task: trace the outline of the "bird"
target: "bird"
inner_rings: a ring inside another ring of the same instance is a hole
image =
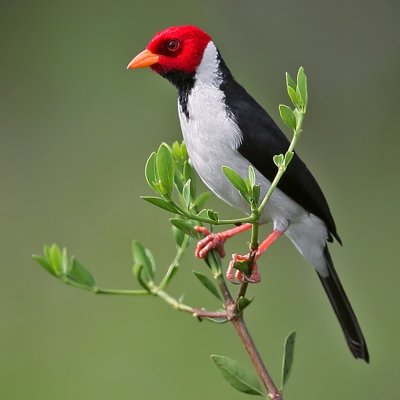
[[[285,153],[290,145],[288,139],[268,113],[235,79],[210,35],[195,25],[170,26],[154,35],[145,49],[132,59],[127,68],[134,69],[149,67],[176,87],[178,92],[178,113],[182,132],[190,160],[201,179],[212,192],[226,203],[245,212],[249,211],[248,205],[228,180],[221,167],[228,166],[245,178],[250,164],[255,168],[256,180],[260,185],[262,195],[267,192],[278,170],[272,156]],[[259,246],[256,259],[282,235],[287,236],[307,262],[314,267],[338,319],[350,350],[354,357],[369,362],[369,355],[365,339],[356,316],[340,281],[328,249],[328,243],[335,241],[342,243],[326,199],[317,181],[300,157],[296,153],[262,213],[261,223],[272,222],[273,231]],[[223,244],[230,237],[251,228],[251,224],[243,224],[222,232],[212,233],[203,227],[195,228],[205,236],[198,244],[195,253],[197,257],[204,258],[210,250],[215,249],[224,256]],[[238,260],[249,260],[249,255],[234,255],[227,272],[227,279],[243,279],[243,275],[234,272],[233,263]],[[258,282],[260,278],[258,268],[253,268],[250,282]]]

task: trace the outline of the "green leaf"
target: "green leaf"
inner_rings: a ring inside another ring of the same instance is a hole
[[[243,311],[246,308],[252,303],[253,299],[248,299],[245,297],[241,296],[238,300],[237,303],[237,307],[239,311]]]
[[[216,365],[220,370],[225,380],[229,383],[236,389],[247,394],[258,395],[265,396],[260,382],[257,376],[255,375],[246,368],[236,361],[227,357],[218,355],[211,355],[212,359]]]
[[[241,261],[235,261],[233,268],[238,270],[245,274],[245,275],[249,275],[250,271],[250,268],[248,262],[244,260],[239,260]]]
[[[289,87],[295,90],[296,88],[296,84],[293,80],[289,74],[289,73],[286,72],[286,85],[288,89]]]
[[[154,259],[150,251],[138,242],[134,240],[132,243],[132,253],[135,264],[143,265],[143,272],[146,276],[146,280],[153,280],[155,273],[155,264]]]
[[[163,187],[165,190],[163,194],[170,198],[174,185],[174,168],[175,168],[172,156],[171,151],[164,142],[159,148],[156,157],[156,164],[159,178]]]
[[[243,178],[235,171],[229,167],[225,166],[223,166],[223,171],[225,175],[231,183],[239,192],[246,201],[248,201],[249,195],[247,186]]]
[[[56,272],[54,271],[52,267],[46,259],[40,256],[36,255],[32,255],[32,258],[37,262],[48,272],[54,276],[58,276]]]
[[[68,258],[67,253],[67,249],[64,247],[62,251],[61,268],[63,275],[67,276],[70,267]]]
[[[305,109],[307,106],[308,101],[307,82],[307,78],[305,74],[304,69],[303,67],[300,67],[298,71],[297,78],[297,88],[296,92],[299,97],[300,97],[302,105]]]
[[[288,94],[294,106],[297,107],[300,105],[301,105],[301,101],[296,92],[296,90],[291,87],[289,87],[287,88]]]
[[[179,218],[171,218],[170,220],[171,224],[189,236],[197,238],[198,234],[194,229],[193,225],[189,222]]]
[[[178,141],[175,141],[172,145],[172,155],[175,161],[179,163],[183,163],[183,162],[188,160],[188,156],[186,146],[184,142],[182,141],[181,145]]]
[[[156,184],[159,180],[156,163],[156,156],[157,156],[155,152],[152,152],[146,163],[145,170],[146,181],[151,188],[157,192],[159,192],[158,188]]]
[[[222,301],[222,300],[221,296],[218,290],[212,281],[205,275],[199,272],[195,271],[193,271],[194,274],[203,285],[205,287],[217,298]]]
[[[186,236],[187,236],[184,232],[176,227],[177,226],[172,225],[172,232],[175,239],[176,245],[177,243],[178,247],[182,247],[183,244]]]
[[[284,162],[286,167],[288,166],[292,159],[294,155],[294,152],[291,151],[287,151],[284,158]]]
[[[188,179],[184,186],[182,190],[182,196],[186,207],[188,210],[190,206],[191,196],[191,179]]]
[[[162,198],[150,196],[141,196],[141,198],[150,203],[158,207],[176,214],[180,214],[179,210],[177,209],[172,201],[169,201]]]
[[[215,210],[208,209],[207,212],[207,217],[216,222],[218,222],[219,217],[218,216],[218,212],[214,211]]]
[[[293,331],[286,337],[284,347],[284,352],[282,368],[282,389],[287,382],[292,366],[293,362],[295,342],[296,333],[297,332]]]
[[[256,178],[255,171],[252,165],[249,165],[248,172],[248,176],[251,187],[255,185],[256,183]]]
[[[278,168],[284,163],[285,156],[282,154],[278,154],[280,155],[275,155],[273,158],[273,160],[275,164]]]
[[[199,195],[195,201],[195,206],[196,204],[197,209],[202,209],[207,201],[210,197],[210,192],[203,192],[203,193]]]
[[[73,256],[71,259],[71,264],[68,273],[68,278],[73,281],[81,285],[91,288],[95,286],[95,281],[93,277],[89,271],[85,269],[81,263],[76,259]]]
[[[172,265],[167,272],[160,286],[161,289],[165,289],[169,284],[173,278],[176,274],[179,269],[179,266],[177,265]]]
[[[194,169],[192,165],[187,161],[184,164],[183,173],[185,182],[190,179],[191,181],[191,189],[190,193],[193,199],[195,197],[196,193],[196,174]]]
[[[178,141],[174,141],[171,148],[172,152],[172,155],[175,161],[179,160],[181,157],[181,152],[180,145]]]
[[[52,244],[47,253],[48,255],[48,260],[50,263],[53,269],[58,276],[62,274],[61,264],[62,262],[62,258],[61,251],[58,245],[54,244]]]
[[[150,292],[148,285],[143,275],[147,273],[144,272],[145,267],[143,265],[139,264],[135,264],[132,269],[132,271],[137,280],[142,287],[146,290]]]
[[[279,106],[279,110],[280,116],[284,123],[289,127],[293,129],[297,128],[296,127],[296,118],[292,109],[286,105],[280,104]]]
[[[260,197],[260,184],[258,184],[253,186],[253,199],[256,204],[258,204]]]
[[[207,317],[206,319],[211,322],[219,324],[222,324],[228,322],[228,319],[224,318],[215,318]]]

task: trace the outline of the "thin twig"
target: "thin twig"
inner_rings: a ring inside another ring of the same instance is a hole
[[[258,374],[271,399],[278,400],[283,400],[283,397],[281,393],[274,383],[268,371],[265,366],[261,357],[249,332],[243,317],[244,316],[240,315],[231,320],[231,321],[243,343]]]

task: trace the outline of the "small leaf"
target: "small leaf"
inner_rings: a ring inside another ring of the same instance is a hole
[[[215,318],[207,317],[206,319],[211,322],[219,324],[222,324],[228,322],[228,319],[224,318]]]
[[[260,382],[257,376],[252,373],[238,362],[234,360],[224,356],[216,355],[211,355],[212,359],[220,370],[225,380],[229,383],[236,389],[247,394],[258,395],[265,396]]]
[[[247,186],[244,179],[235,171],[229,167],[225,166],[223,166],[223,171],[225,175],[231,183],[239,192],[246,201],[248,201],[248,199],[249,195]]]
[[[160,288],[164,289],[168,286],[172,279],[176,274],[179,269],[178,265],[172,265],[167,272],[161,284],[160,283]]]
[[[57,244],[52,244],[48,251],[49,261],[53,269],[57,275],[61,275],[62,272],[61,267],[62,260],[61,251]]]
[[[188,179],[184,186],[183,187],[182,192],[182,196],[186,207],[188,210],[190,206],[191,194],[191,179]]]
[[[137,280],[142,287],[146,290],[150,292],[149,288],[145,279],[143,276],[144,274],[144,266],[140,264],[135,264],[132,269],[132,271]]]
[[[194,274],[203,285],[205,287],[216,297],[220,300],[222,301],[221,295],[220,294],[218,290],[212,281],[205,275],[199,272],[195,271],[193,271]]]
[[[208,209],[207,212],[207,216],[212,220],[216,222],[218,222],[218,212],[214,211],[215,210]]]
[[[295,342],[296,333],[297,332],[293,331],[286,337],[284,347],[284,352],[282,368],[282,389],[287,382],[292,367],[293,361]]]
[[[198,234],[194,229],[193,225],[189,222],[185,220],[178,218],[171,218],[170,221],[175,227],[179,229],[186,234],[192,237],[198,238]]]
[[[156,164],[156,152],[152,152],[146,163],[145,170],[146,181],[151,188],[157,192],[160,192],[155,184],[159,181],[159,179]]]
[[[191,189],[190,193],[193,199],[195,197],[196,191],[196,174],[194,169],[192,165],[187,161],[185,161],[183,170],[183,174],[185,182],[190,179],[191,181]]]
[[[172,156],[171,151],[164,142],[159,148],[156,157],[156,164],[159,178],[163,187],[166,190],[163,194],[170,198],[174,185],[174,164]]]
[[[61,269],[63,274],[63,275],[67,275],[70,267],[68,258],[67,253],[67,249],[64,247],[62,251]]]
[[[301,101],[296,92],[292,87],[288,87],[287,90],[288,90],[288,94],[294,106],[297,107],[301,105]]]
[[[244,260],[239,260],[241,261],[235,261],[233,268],[238,270],[245,274],[245,275],[249,275],[250,271],[250,268],[248,262]]]
[[[296,88],[296,84],[293,80],[289,74],[289,73],[286,72],[286,85],[288,89],[290,87],[295,90]]]
[[[95,286],[95,281],[93,277],[89,271],[85,269],[81,263],[76,259],[73,256],[71,259],[71,264],[68,273],[68,278],[75,282],[79,284],[87,287],[90,288]]]
[[[155,264],[154,259],[150,251],[138,242],[134,240],[132,243],[132,253],[135,264],[143,265],[143,271],[146,275],[146,280],[153,280],[155,272]]]
[[[280,104],[279,106],[279,110],[280,116],[284,123],[289,127],[293,129],[297,128],[296,127],[296,118],[292,109],[286,105]]]
[[[307,106],[308,101],[307,84],[307,78],[305,74],[304,69],[303,67],[300,67],[298,71],[297,78],[297,88],[296,92],[299,97],[300,97],[302,104],[302,105],[305,109]]]
[[[175,161],[177,161],[181,159],[181,152],[180,145],[178,141],[174,141],[171,148],[172,152],[172,155]]]
[[[245,297],[241,296],[238,300],[237,303],[237,307],[240,312],[244,310],[246,308],[252,303],[253,299],[248,299]]]
[[[172,201],[169,201],[162,198],[150,196],[141,196],[141,198],[150,203],[158,207],[176,214],[180,214],[179,210],[177,209]]]
[[[253,199],[256,204],[258,204],[260,197],[260,184],[258,184],[253,186]]]
[[[284,160],[284,158],[285,158],[283,154],[278,154],[280,155],[275,155],[273,158],[273,160],[275,164],[278,168],[283,164]]]
[[[204,192],[198,196],[195,202],[197,209],[202,209],[207,201],[210,197],[210,192]]]
[[[252,165],[249,165],[248,174],[248,176],[251,187],[255,185],[256,183],[256,178],[255,171]]]
[[[56,272],[54,271],[52,267],[46,259],[40,256],[36,255],[32,255],[33,259],[37,262],[48,272],[54,276],[58,276]]]
[[[172,225],[172,230],[175,241],[178,246],[178,247],[182,247],[183,244],[186,236],[187,236],[184,232],[176,227],[177,226]]]
[[[285,155],[284,162],[286,167],[288,166],[292,159],[294,155],[294,152],[290,151],[287,151]]]

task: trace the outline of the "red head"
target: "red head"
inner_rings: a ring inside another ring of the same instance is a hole
[[[194,74],[202,59],[205,48],[211,40],[210,36],[200,29],[194,26],[172,26],[156,34],[150,42],[145,50],[138,54],[128,65],[128,69],[142,68],[150,66],[156,72],[164,75],[170,72],[177,71],[189,74]]]

